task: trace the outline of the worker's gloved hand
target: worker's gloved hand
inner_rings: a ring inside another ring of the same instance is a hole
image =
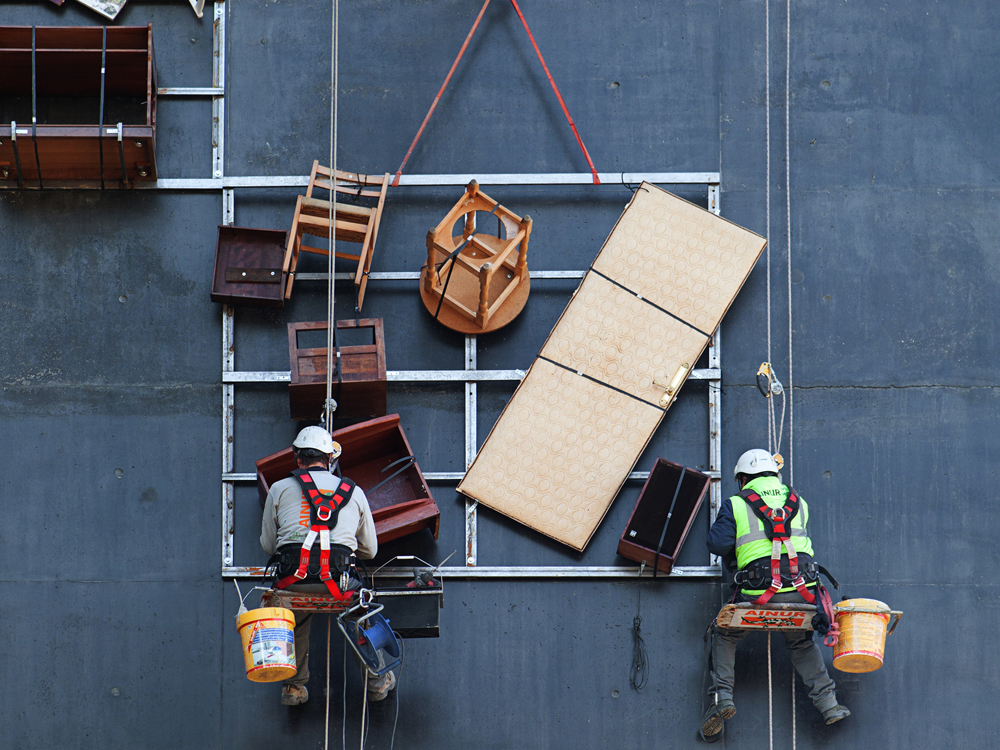
[[[821,635],[826,635],[829,633],[831,625],[829,618],[824,611],[819,610],[812,620],[812,628]]]

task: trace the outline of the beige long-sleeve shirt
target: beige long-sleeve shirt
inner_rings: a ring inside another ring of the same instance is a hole
[[[309,530],[310,514],[310,505],[295,477],[288,477],[273,484],[266,499],[263,515],[260,541],[264,552],[270,555],[283,545],[303,542]],[[373,559],[377,553],[378,545],[373,517],[366,495],[361,488],[357,486],[348,502],[340,511],[335,528],[331,530],[331,543],[349,547],[361,559]],[[314,468],[310,473],[319,490],[335,490],[339,485],[339,479],[330,472]]]

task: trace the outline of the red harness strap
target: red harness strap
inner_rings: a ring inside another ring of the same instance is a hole
[[[815,603],[815,595],[807,589],[804,579],[799,569],[797,553],[791,541],[791,524],[799,509],[799,499],[791,487],[784,507],[772,508],[755,492],[748,490],[740,494],[764,525],[767,537],[772,541],[771,570],[772,579],[770,587],[754,602],[759,605],[766,604],[781,588],[781,566],[782,544],[786,548],[789,559],[790,573],[792,584],[807,603]]]
[[[330,530],[336,525],[340,510],[349,500],[356,485],[350,479],[341,479],[337,490],[324,492],[317,487],[308,470],[299,468],[293,472],[310,504],[310,528],[302,544],[298,569],[291,575],[276,582],[274,588],[283,589],[307,578],[311,551],[318,537],[321,545],[320,562],[320,578],[335,599],[344,600],[352,598],[353,593],[342,590],[346,587],[346,572],[341,575],[340,586],[333,578],[330,568]]]

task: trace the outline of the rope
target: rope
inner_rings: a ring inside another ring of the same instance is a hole
[[[346,704],[347,682],[347,641],[345,638],[343,645],[343,674],[342,697],[342,750],[346,750]]]
[[[767,655],[768,677],[768,720],[769,742],[769,750],[773,750],[773,712],[772,679],[771,641],[771,631],[767,631]]]
[[[791,685],[792,711],[792,750],[796,750],[796,684],[795,675],[793,670]]]
[[[550,72],[524,16],[516,0],[510,0],[524,27],[558,101],[592,173],[593,184],[598,185],[600,181],[596,168],[586,148],[557,86]],[[398,186],[402,171],[411,155],[461,59],[491,0],[485,1],[475,21],[419,129],[392,181],[392,186]]]
[[[771,229],[770,225],[771,213],[771,176],[770,123],[770,53],[769,10],[770,0],[765,0],[765,81],[766,143],[766,236],[767,240],[766,251],[766,293],[767,319],[766,323],[767,335],[767,361],[772,363],[771,308]],[[769,451],[773,453],[771,446],[773,439],[773,416],[769,413],[768,428]]]
[[[338,65],[339,49],[339,0],[332,0],[331,59],[330,161],[331,167],[331,175],[329,209],[329,235],[327,319],[328,323],[327,336],[326,398],[324,408],[326,429],[332,430],[333,422],[333,412],[336,408],[333,399],[333,374],[335,363],[339,374],[339,362],[334,362],[335,357],[339,359],[339,348],[334,349],[336,324],[335,313],[335,233],[337,169],[336,159],[337,153],[338,85],[339,69]]]
[[[794,426],[793,355],[792,301],[791,260],[792,243],[791,224],[790,184],[790,0],[786,0],[786,63],[785,86],[785,183],[786,205],[787,263],[788,323],[788,344],[789,436],[789,483],[794,486]]]
[[[646,647],[641,634],[641,592],[642,588],[641,577],[644,563],[639,572],[640,580],[637,591],[637,610],[633,620],[632,636],[633,642],[632,660],[630,670],[630,685],[636,692],[640,692],[648,682],[648,659]]]
[[[332,616],[328,616],[327,621],[326,668],[325,711],[324,738],[324,750],[328,750],[329,744],[329,727],[330,705],[330,644],[331,622]]]
[[[491,0],[485,0],[483,5],[459,52],[423,121],[393,179],[392,186],[398,186],[401,173],[411,155],[448,84],[481,20]]]
[[[592,172],[593,184],[598,185],[600,181],[595,167],[564,101],[548,68],[524,16],[516,0],[510,0],[525,29],[563,111]]]

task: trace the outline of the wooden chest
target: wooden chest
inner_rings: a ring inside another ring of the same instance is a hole
[[[333,437],[342,447],[340,466],[343,475],[351,479],[364,490],[373,513],[379,544],[384,543],[426,528],[437,538],[440,513],[414,457],[396,414],[353,425],[334,432]],[[262,506],[272,484],[289,476],[296,466],[291,447],[256,461],[258,490]]]
[[[67,184],[79,187],[127,187],[136,182],[156,180],[155,143],[157,83],[151,24],[140,27],[56,27],[0,26],[0,184],[23,187],[53,187]]]
[[[333,396],[338,404],[336,418],[361,419],[386,415],[387,386],[383,320],[376,318],[370,319],[336,321],[340,343],[340,379],[335,375],[333,379]],[[300,340],[308,332],[322,332],[317,337],[326,343],[327,321],[288,323],[290,366],[289,400],[292,419],[299,421],[315,421],[319,419],[325,403],[327,354],[327,346],[303,346]],[[363,340],[359,343],[359,334]]]
[[[710,478],[705,474],[660,458],[656,462],[642,490],[618,545],[618,554],[633,561],[654,565],[659,572],[670,574],[709,486]]]
[[[282,307],[284,303],[284,275],[282,268],[287,232],[283,231],[219,225],[211,297],[213,302],[269,307]]]

